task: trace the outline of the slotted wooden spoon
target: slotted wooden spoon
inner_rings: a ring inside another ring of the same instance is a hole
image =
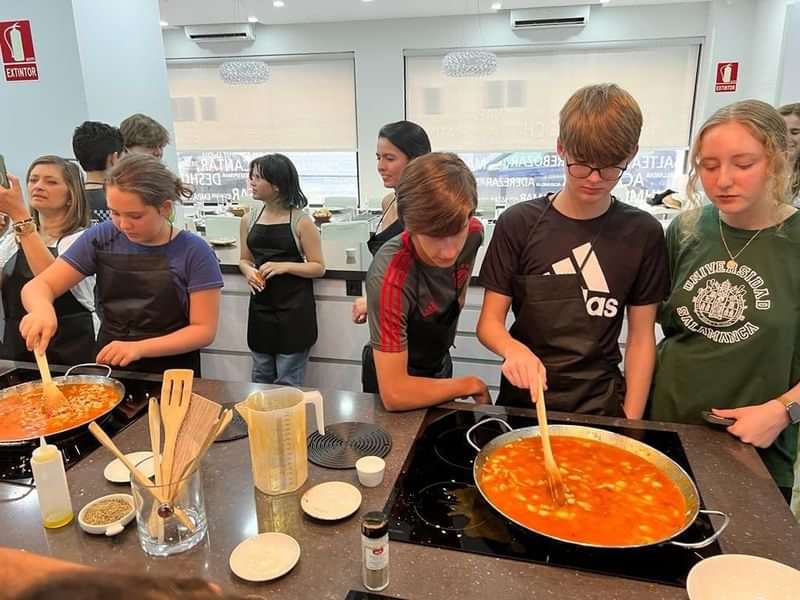
[[[160,403],[161,416],[164,432],[164,442],[161,469],[164,478],[163,483],[169,485],[173,483],[170,479],[178,435],[184,419],[189,409],[193,382],[194,372],[190,369],[170,369],[164,371]]]
[[[557,505],[563,505],[566,501],[564,485],[561,473],[553,455],[550,440],[543,389],[544,385],[543,378],[540,376],[532,396],[535,394],[534,401],[536,405],[537,417],[539,424],[540,434],[542,441],[549,491]]]
[[[34,354],[42,379],[42,390],[45,407],[48,414],[52,414],[67,402],[66,398],[63,393],[53,381],[50,372],[48,363],[45,355],[40,353],[34,349]]]

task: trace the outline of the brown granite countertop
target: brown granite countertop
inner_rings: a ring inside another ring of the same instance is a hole
[[[393,437],[384,483],[376,488],[361,488],[364,503],[354,517],[330,525],[309,520],[299,509],[299,497],[308,487],[327,480],[344,480],[358,485],[354,470],[334,471],[310,465],[308,482],[296,494],[271,498],[253,491],[247,439],[214,445],[205,462],[203,471],[209,527],[208,538],[190,552],[165,559],[148,558],[139,548],[135,523],[113,539],[85,534],[74,523],[59,530],[45,531],[40,525],[36,492],[14,502],[6,499],[19,491],[0,488],[0,544],[102,567],[121,567],[147,573],[207,577],[225,588],[254,598],[343,599],[349,589],[361,589],[359,522],[364,512],[383,508],[423,417],[423,411],[387,414],[375,396],[323,389],[326,423],[354,420],[372,422],[384,427]],[[614,599],[619,598],[686,599],[684,589],[422,546],[391,542],[391,584],[384,594],[408,599],[437,598],[503,598]],[[731,514],[732,523],[720,540],[724,551],[760,555],[800,568],[800,529],[755,452],[725,433],[702,427],[647,423],[647,427],[679,431],[706,506]],[[266,530],[281,530],[297,538],[303,551],[299,563],[289,574],[272,582],[251,585],[236,578],[228,569],[228,557],[237,544],[247,537]],[[67,472],[75,510],[99,495],[126,490],[103,479],[102,469],[113,457],[101,448]],[[260,385],[202,380],[196,382],[195,391],[224,404],[237,402]],[[149,449],[146,418],[139,421],[114,438],[118,446],[126,452]],[[612,419],[584,417],[572,420],[588,423],[623,423]],[[624,422],[627,427],[643,427],[644,423]],[[447,407],[470,409],[453,403]]]

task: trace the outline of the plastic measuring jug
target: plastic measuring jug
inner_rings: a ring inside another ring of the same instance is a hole
[[[276,495],[295,491],[305,483],[308,473],[306,430],[306,404],[312,404],[315,409],[317,429],[324,436],[324,420],[322,395],[317,391],[306,392],[290,387],[282,387],[252,393],[243,401],[236,405],[236,409],[247,423],[254,485],[265,494]]]

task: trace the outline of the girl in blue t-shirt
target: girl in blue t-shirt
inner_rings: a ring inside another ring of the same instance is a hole
[[[95,274],[101,321],[98,337],[96,361],[133,370],[158,373],[170,368],[190,368],[200,375],[199,349],[213,342],[217,327],[222,277],[216,256],[204,241],[196,235],[175,229],[169,220],[176,199],[191,197],[192,192],[159,161],[148,155],[132,154],[122,159],[106,178],[106,193],[112,220],[92,227],[49,267],[22,289],[22,301],[28,313],[21,322],[20,329],[29,349],[45,350],[59,325],[53,307],[54,300],[87,276]]]

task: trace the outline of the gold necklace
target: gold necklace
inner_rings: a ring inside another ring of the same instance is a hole
[[[726,269],[730,271],[734,271],[738,268],[738,264],[736,260],[742,253],[756,238],[763,230],[764,228],[757,230],[740,250],[734,255],[729,248],[724,236],[721,217],[718,212],[718,220],[721,239],[724,247],[730,259],[725,264]]]

